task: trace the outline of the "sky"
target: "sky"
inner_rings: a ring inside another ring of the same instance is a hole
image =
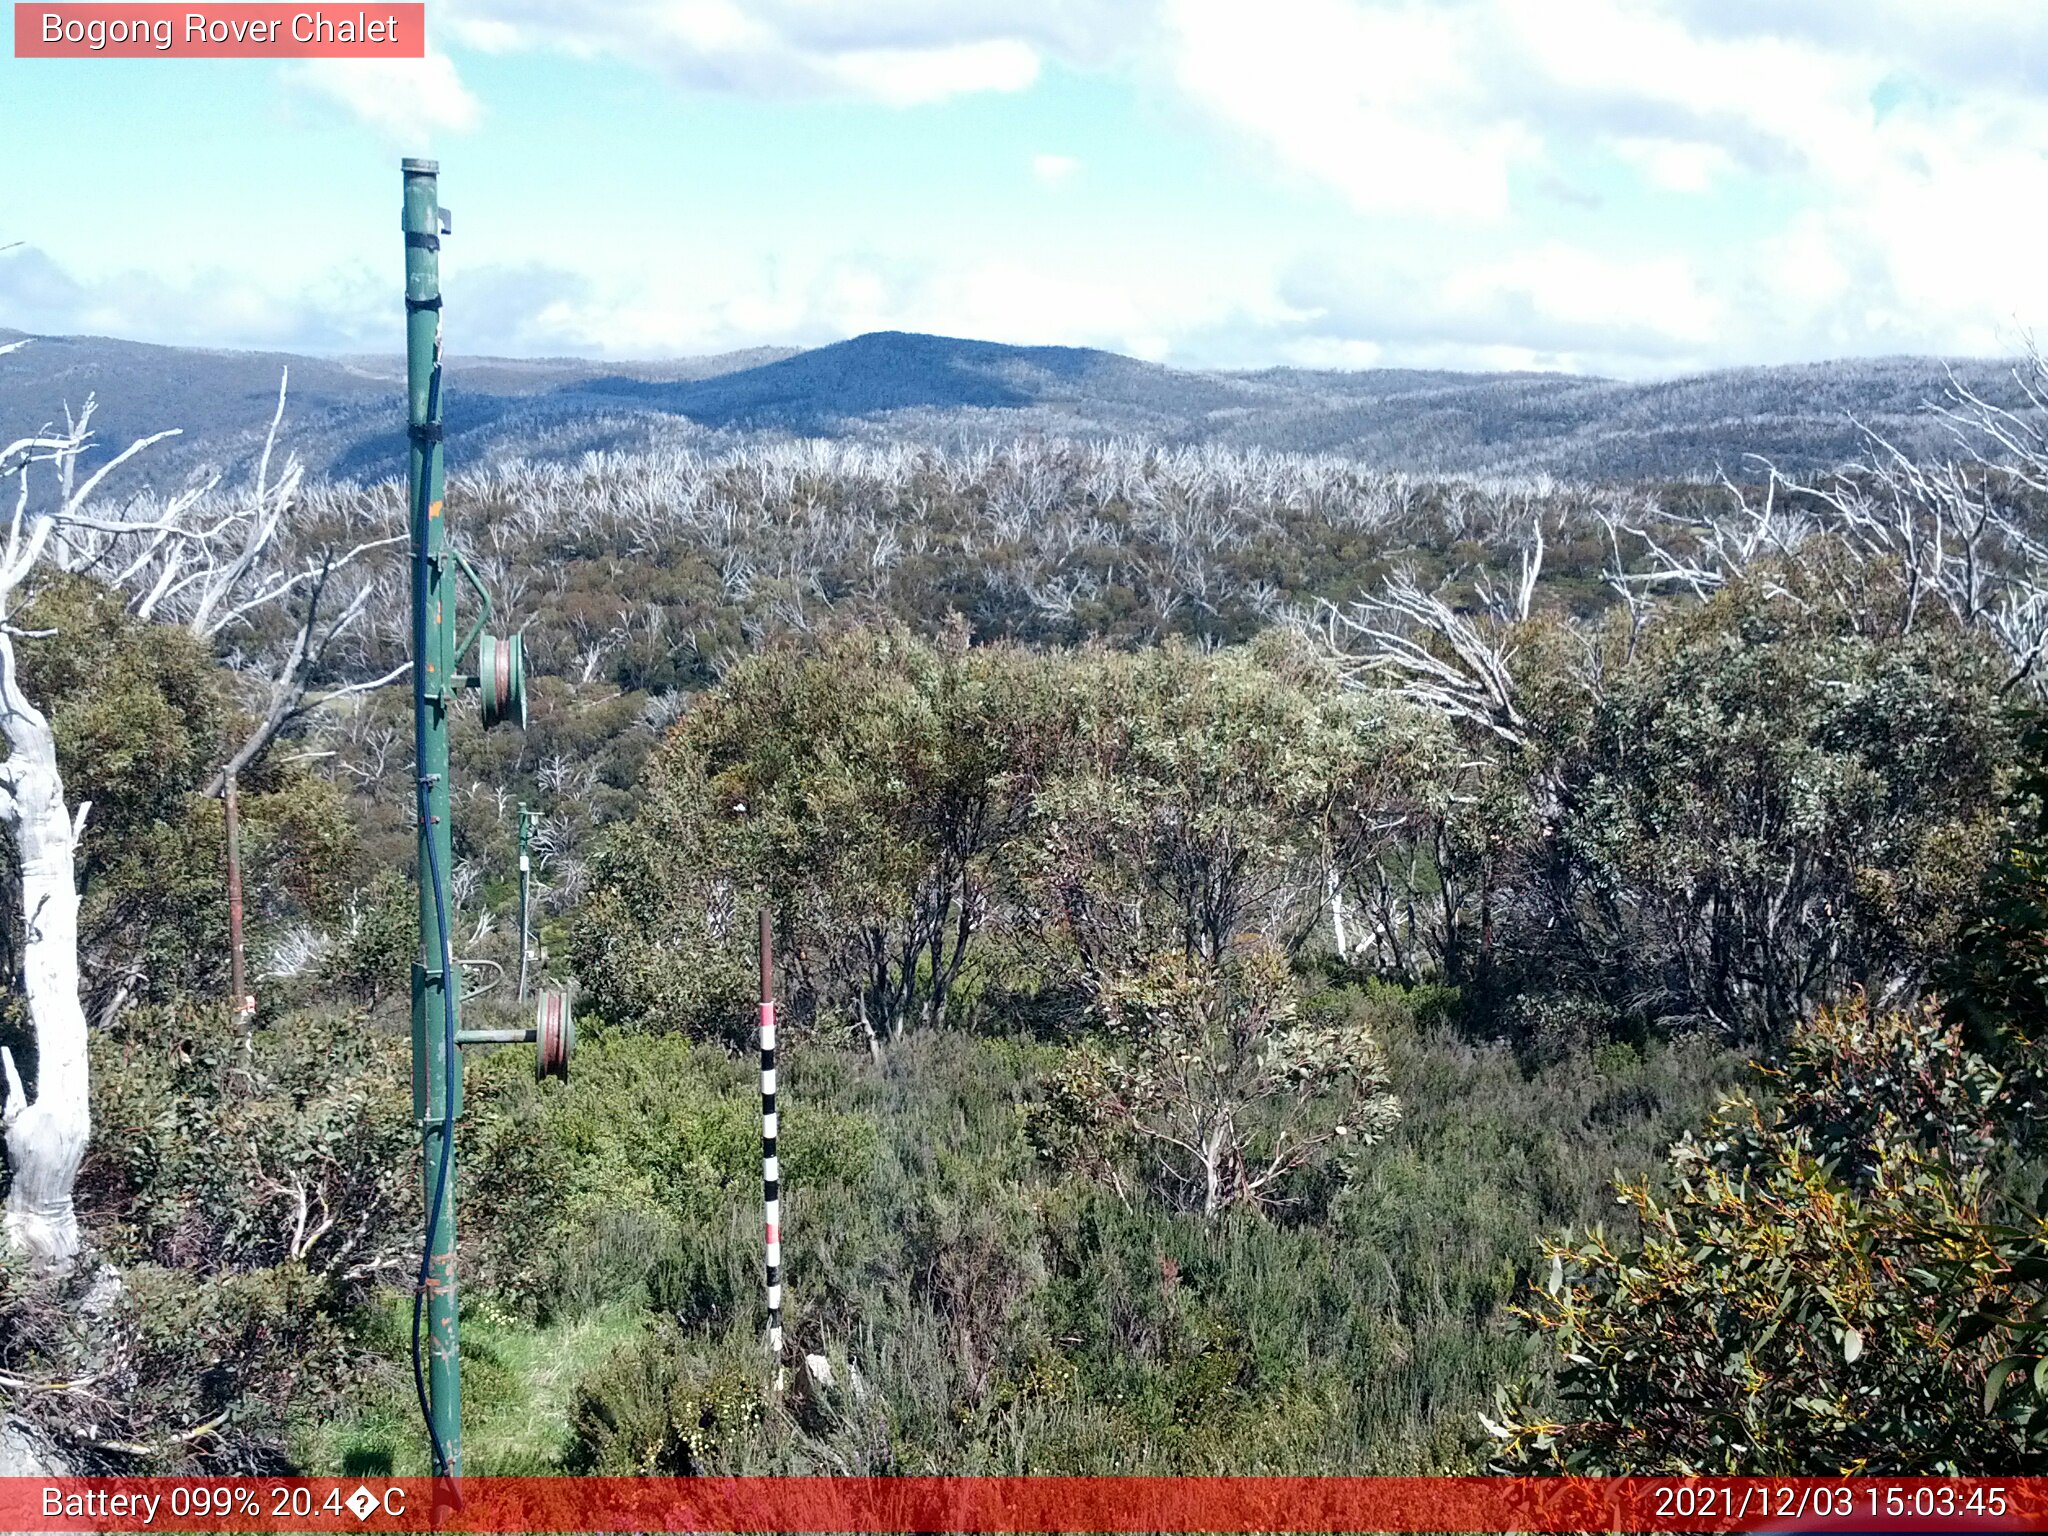
[[[436,156],[455,228],[442,257],[451,352],[645,358],[827,342],[879,328],[1110,349],[1177,366],[1540,368],[1654,379],[1725,366],[1892,354],[1997,355],[2015,352],[2048,310],[2048,10],[2032,0],[554,0],[427,0],[429,55],[421,61],[23,60],[0,55],[0,138],[14,167],[1,206],[0,326],[191,345],[385,353],[401,346],[400,156]]]

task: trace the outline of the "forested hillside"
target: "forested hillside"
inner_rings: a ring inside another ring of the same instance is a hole
[[[518,806],[535,807],[541,976],[576,989],[584,1043],[567,1082],[536,1081],[528,1046],[472,1053],[458,1160],[469,1472],[1205,1472],[2038,1470],[2040,1005],[2048,931],[2040,652],[2048,632],[2047,461],[2027,419],[1957,395],[1953,460],[1870,442],[1842,473],[1583,482],[1424,477],[1268,449],[1028,439],[980,449],[866,441],[745,443],[473,465],[450,480],[448,523],[527,645],[534,698],[523,733],[455,718],[453,920],[472,1024],[513,1024]],[[89,1031],[91,1135],[76,1176],[77,1255],[11,1248],[0,1268],[0,1390],[35,1445],[77,1467],[424,1471],[405,1332],[422,1212],[405,1025],[416,910],[402,491],[297,474],[288,432],[231,486],[181,500],[176,477],[95,520],[82,509],[78,435],[22,439],[0,463],[27,510],[0,566],[8,730],[44,719],[79,880],[78,989]],[[785,984],[781,1098],[788,1384],[764,1352],[753,942],[765,907]],[[221,781],[237,782],[256,1013],[230,1009]],[[9,755],[9,959],[33,978],[40,910],[24,909],[30,761]],[[48,1087],[21,992],[6,1014],[11,1127]],[[640,380],[759,409],[808,354],[699,384]],[[1099,357],[1027,361],[1141,377]],[[1712,398],[1672,386],[1668,422]],[[888,378],[876,410],[922,409]]]
[[[1950,454],[1956,445],[1928,404],[1946,399],[1951,382],[2036,421],[2040,410],[2007,363],[1988,359],[1884,358],[1731,370],[1647,383],[1554,373],[1457,373],[1419,369],[1208,371],[1176,369],[1090,348],[1016,346],[900,332],[874,333],[802,352],[781,348],[651,362],[469,357],[451,331],[447,428],[453,463],[475,466],[525,460],[573,463],[587,452],[715,452],[813,437],[971,453],[1034,437],[1340,456],[1372,472],[1614,481],[1696,479],[1745,474],[1757,456],[1799,475],[1831,470],[1862,455],[1867,427],[1916,456]],[[316,477],[381,482],[404,453],[398,358],[326,358],[168,348],[93,337],[42,337],[0,379],[0,414],[29,424],[58,419],[98,392],[107,441],[180,426],[153,463],[158,483],[215,470],[234,478],[252,468],[280,371],[293,373],[293,443]]]

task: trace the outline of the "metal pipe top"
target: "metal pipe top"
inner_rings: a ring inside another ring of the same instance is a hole
[[[402,162],[402,171],[407,174],[415,174],[438,175],[438,160],[415,158],[404,158]]]

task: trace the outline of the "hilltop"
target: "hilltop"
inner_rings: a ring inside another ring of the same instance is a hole
[[[447,416],[452,451],[466,461],[573,458],[589,450],[730,446],[741,441],[798,437],[907,441],[950,447],[1030,436],[1127,439],[1340,455],[1377,469],[1436,474],[1559,476],[1574,479],[1679,479],[1739,471],[1747,454],[1802,472],[1826,469],[1858,453],[1860,421],[1913,448],[1935,447],[1940,428],[1922,410],[1956,378],[1999,399],[2016,392],[2003,362],[1893,357],[1739,369],[1646,383],[1558,373],[1463,373],[1417,369],[1189,371],[1088,348],[1019,346],[900,332],[879,332],[808,350],[770,349],[649,362],[451,356]],[[111,440],[178,425],[184,436],[157,459],[160,473],[245,460],[268,417],[280,371],[292,370],[291,442],[318,475],[379,480],[400,463],[402,363],[397,357],[333,357],[175,348],[97,337],[40,337],[0,368],[0,408],[12,421],[43,422],[97,394],[103,435]]]

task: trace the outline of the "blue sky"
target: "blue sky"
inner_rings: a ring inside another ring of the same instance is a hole
[[[469,352],[659,356],[827,341],[881,327],[1112,348],[1183,366],[1546,367],[1650,377],[1734,364],[1904,352],[2012,352],[2041,312],[2048,225],[2048,7],[1999,0],[1259,0],[428,0],[430,57],[417,63],[0,59],[0,137],[20,165],[0,209],[1,325],[199,345],[387,351],[396,341],[398,156],[437,154],[457,229],[446,250],[450,345]]]

